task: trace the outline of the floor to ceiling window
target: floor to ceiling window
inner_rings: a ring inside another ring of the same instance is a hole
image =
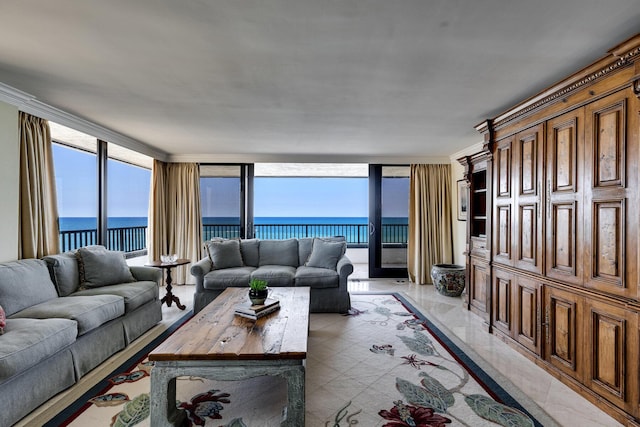
[[[54,142],[53,147],[54,168],[56,180],[56,188],[58,207],[61,252],[96,243],[97,225],[97,140],[93,137],[55,124],[50,122],[52,138]]]
[[[215,238],[231,238],[252,237],[245,234],[246,226],[246,213],[249,209],[249,198],[245,196],[245,177],[252,168],[251,165],[200,165],[200,186],[203,232],[203,239],[208,240]]]
[[[371,228],[370,232],[369,253],[369,277],[406,277],[407,273],[408,214],[409,208],[410,167],[405,165],[369,165],[370,203],[369,218]]]
[[[99,184],[100,178],[99,164],[100,142],[94,137],[58,124],[50,122],[50,126],[53,143],[54,166],[58,204],[61,252],[92,244],[102,244],[111,249],[133,254],[146,250],[146,237],[152,158],[112,143],[106,143],[108,158],[106,162],[106,185],[102,188]],[[106,234],[102,237],[98,231],[101,214],[106,218]],[[98,212],[101,205],[105,214]],[[106,194],[100,194],[101,190],[106,188]],[[104,204],[99,203],[100,199],[107,200]]]
[[[279,239],[313,237],[345,236],[351,256],[357,257],[357,263],[368,263],[376,277],[406,277],[409,189],[409,167],[405,165],[392,166],[358,164],[296,164],[259,163],[252,165],[200,165],[203,239],[250,237],[262,239]]]
[[[367,165],[355,164],[256,164],[254,183],[254,209],[255,237],[263,239],[280,239],[294,237],[312,237],[345,236],[350,247],[366,247],[368,236],[367,208],[368,204],[367,181]]]
[[[109,142],[108,149],[107,178],[107,237],[106,246],[111,249],[127,252],[127,253],[146,250],[146,233],[148,225],[148,216],[152,159],[128,149]]]

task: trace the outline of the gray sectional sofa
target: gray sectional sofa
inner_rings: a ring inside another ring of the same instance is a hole
[[[6,313],[6,325],[0,339],[0,426],[10,426],[56,394],[77,382],[83,375],[126,346],[160,321],[162,316],[158,288],[161,278],[161,270],[145,267],[127,267],[122,253],[107,251],[102,247],[80,248],[85,255],[79,259],[74,252],[45,257],[43,260],[29,259],[0,263],[0,305]]]
[[[333,238],[310,238],[275,240],[246,239],[236,240],[214,239],[204,244],[208,255],[191,267],[191,274],[196,278],[196,288],[194,296],[194,313],[198,312],[228,287],[248,287],[251,278],[266,280],[269,287],[290,286],[310,286],[310,312],[331,312],[346,313],[350,308],[350,298],[347,288],[347,278],[353,271],[353,265],[346,255],[346,243],[343,237]]]

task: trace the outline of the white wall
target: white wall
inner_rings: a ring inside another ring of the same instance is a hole
[[[15,260],[18,256],[18,226],[19,180],[19,154],[18,131],[18,108],[0,101],[0,262]]]
[[[483,143],[478,143],[450,156],[451,161],[452,199],[452,221],[454,252],[454,263],[460,265],[465,265],[465,260],[464,253],[466,246],[466,229],[467,225],[466,221],[458,221],[457,216],[458,208],[457,185],[457,181],[463,178],[464,174],[464,168],[456,159],[479,152],[482,148]]]

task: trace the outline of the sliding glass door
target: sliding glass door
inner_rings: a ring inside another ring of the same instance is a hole
[[[370,165],[369,170],[369,277],[393,277],[404,278],[408,277],[407,268],[408,207],[409,203],[409,186],[410,166],[400,166]]]
[[[253,165],[242,164],[236,165],[204,165],[200,166],[200,185],[203,233],[203,240],[209,240],[216,237],[232,239],[253,237],[252,183]]]

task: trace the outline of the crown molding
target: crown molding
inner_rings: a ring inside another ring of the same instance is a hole
[[[23,105],[27,104],[36,100],[36,97],[0,82],[0,100],[9,104],[19,107]]]
[[[467,156],[475,154],[483,150],[484,142],[479,142],[475,144],[450,155],[449,158],[452,163],[457,162],[457,159]]]
[[[492,120],[493,128],[499,128],[546,105],[563,99],[586,86],[602,79],[623,68],[632,66],[635,62],[640,60],[640,35],[636,35],[608,51],[606,56],[531,98],[522,102],[513,108],[503,113]],[[477,131],[483,132],[479,128],[482,124],[476,127]]]
[[[320,155],[316,154],[310,155],[257,154],[175,154],[169,156],[169,162],[173,162],[180,163],[184,162],[203,163],[360,163],[393,165],[416,164],[450,164],[452,160],[448,157],[433,157],[425,156],[421,157],[411,156],[383,156],[339,155]]]
[[[0,82],[0,101],[7,103],[16,107],[21,111],[68,127],[106,141],[119,145],[162,161],[167,161],[169,156],[166,152],[159,150],[130,137],[124,135],[44,103],[40,101],[34,96],[5,84]]]

